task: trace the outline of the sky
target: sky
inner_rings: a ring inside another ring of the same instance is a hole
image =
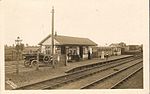
[[[18,36],[23,40],[22,43],[32,45],[37,45],[42,40],[49,34],[51,34],[51,14],[52,6],[54,6],[55,12],[55,30],[58,35],[62,35],[78,37],[89,38],[95,42],[99,45],[106,45],[114,43],[124,42],[128,44],[143,44],[148,36],[148,25],[145,23],[148,23],[148,17],[147,4],[146,0],[5,0],[3,5],[4,17],[4,44],[10,45],[15,44],[16,37]]]

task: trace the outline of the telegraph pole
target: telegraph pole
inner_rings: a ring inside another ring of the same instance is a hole
[[[51,35],[52,41],[51,39],[52,43],[51,41],[52,45],[52,64],[53,68],[55,68],[54,61],[54,7],[52,7],[52,30]]]

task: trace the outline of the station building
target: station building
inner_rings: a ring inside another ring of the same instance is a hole
[[[87,38],[72,37],[68,36],[56,35],[55,33],[54,38],[54,54],[58,56],[58,61],[63,62],[64,62],[64,58],[67,58],[67,61],[73,61],[89,59],[92,57],[92,48],[93,46],[97,46],[97,44],[91,40]],[[52,48],[51,35],[49,35],[41,41],[38,45],[40,45],[41,49],[41,53],[48,54],[50,55],[52,52]]]

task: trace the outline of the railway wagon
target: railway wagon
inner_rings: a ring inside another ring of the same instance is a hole
[[[125,51],[121,54],[126,55],[136,55],[143,54],[143,52],[136,50],[132,50],[134,51]]]

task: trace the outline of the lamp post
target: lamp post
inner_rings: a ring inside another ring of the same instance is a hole
[[[17,57],[16,70],[16,74],[19,74],[19,50],[21,49],[20,45],[21,46],[22,39],[21,41],[20,37],[17,37],[16,41],[15,39],[17,53]]]

